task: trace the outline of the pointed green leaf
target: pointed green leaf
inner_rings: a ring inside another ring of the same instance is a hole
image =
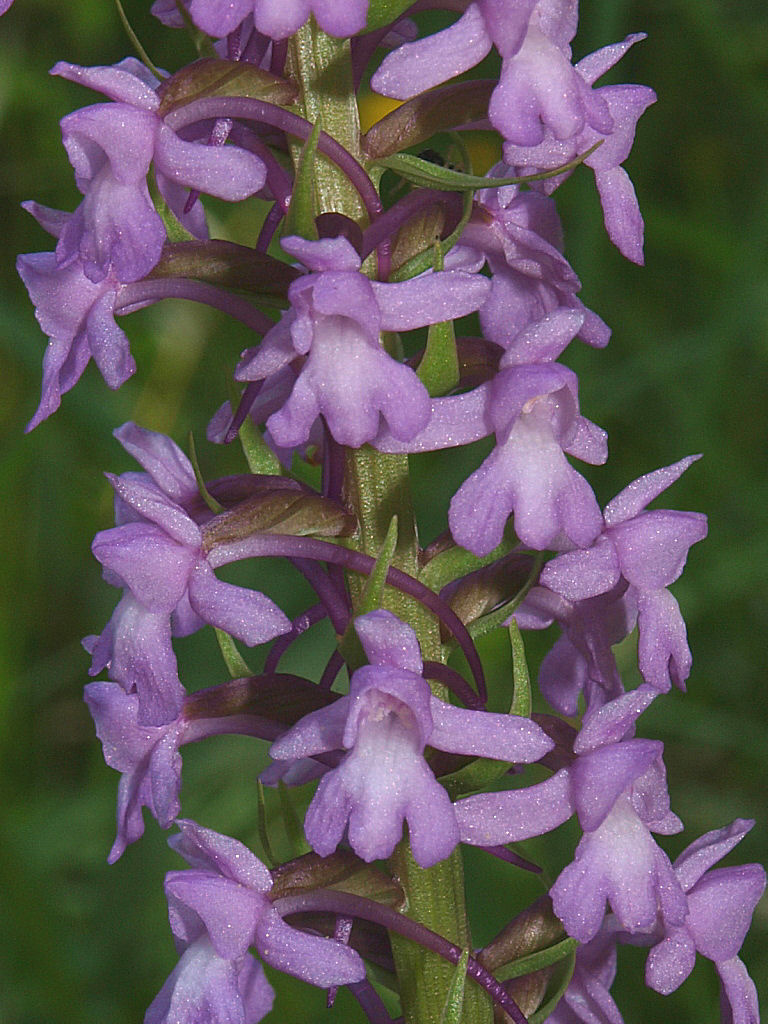
[[[283,237],[298,235],[309,240],[316,240],[318,235],[315,219],[316,200],[315,191],[315,163],[318,142],[322,128],[321,119],[319,115],[302,149],[297,165],[290,205],[283,223],[282,233]]]
[[[380,551],[373,568],[367,580],[359,606],[359,614],[363,614],[377,609],[383,606],[383,593],[386,582],[386,578],[393,561],[398,541],[398,516],[393,516],[391,520]]]
[[[257,829],[264,856],[264,861],[267,867],[271,869],[277,862],[271,844],[269,836],[264,785],[259,778],[256,780],[257,790]]]
[[[218,515],[203,527],[204,550],[210,551],[213,547],[237,541],[257,533],[275,533],[305,536],[317,535],[327,537],[349,536],[355,530],[357,521],[353,515],[335,501],[297,487],[266,486],[261,492],[241,502],[233,508]]]
[[[170,277],[189,278],[220,286],[262,295],[285,297],[289,286],[299,275],[298,271],[284,262],[245,246],[221,240],[195,241],[169,242],[164,247],[161,259],[149,275],[149,279]]]
[[[367,20],[363,33],[367,33],[386,26],[397,20],[407,9],[413,5],[413,0],[370,0],[367,15]]]
[[[456,771],[440,778],[440,782],[448,792],[452,799],[471,792],[479,792],[489,788],[506,774],[511,765],[488,758],[477,758]],[[509,625],[513,664],[513,696],[509,714],[527,718],[531,716],[532,706],[531,686],[522,638],[515,622]]]
[[[455,334],[453,320],[430,325],[428,329],[427,344],[422,359],[417,368],[417,374],[424,384],[432,397],[444,395],[451,391],[459,383],[459,366],[455,340]]]
[[[440,1018],[440,1024],[461,1024],[462,1020],[464,992],[470,950],[468,948],[463,950],[454,972]]]
[[[130,23],[125,13],[121,0],[115,0],[117,11],[125,31],[140,60],[156,78],[162,79],[163,75],[151,60]]]
[[[248,61],[232,61],[214,57],[205,57],[188,65],[163,82],[157,91],[160,99],[157,115],[164,118],[173,110],[202,98],[214,96],[236,96],[257,99],[286,107],[293,103],[299,93],[295,83],[276,76]]]
[[[422,187],[452,191],[476,190],[486,188],[494,188],[551,178],[567,172],[578,166],[603,143],[600,139],[596,144],[574,159],[553,169],[526,176],[513,176],[500,178],[472,175],[444,167],[410,154],[398,153],[377,159],[377,163],[397,173],[408,181]]]
[[[358,607],[359,615],[384,607],[384,590],[388,572],[394,558],[398,540],[398,517],[393,516],[373,568],[366,581]],[[339,642],[339,649],[351,672],[367,662],[362,645],[354,626],[354,621],[351,620]]]
[[[154,176],[150,176],[148,183],[151,198],[156,211],[162,220],[166,231],[166,235],[169,243],[193,241],[194,237],[181,223],[171,209],[157,187]]]
[[[438,780],[447,792],[452,801],[469,794],[482,792],[491,788],[506,775],[512,765],[509,763],[488,758],[477,758],[457,770],[442,776]]]
[[[429,325],[426,348],[416,372],[431,396],[445,395],[459,383],[459,365],[453,320]],[[434,248],[435,257],[433,270],[443,270],[443,257],[441,245],[437,243]]]
[[[513,673],[513,699],[510,712],[525,717],[530,717],[532,709],[532,698],[530,676],[527,663],[523,639],[517,624],[513,618],[508,625],[509,635],[512,653]]]
[[[575,954],[579,944],[577,940],[572,938],[566,938],[554,945],[544,949],[519,958],[495,970],[494,973],[498,980],[503,981],[509,980],[527,975],[551,966]]]
[[[287,837],[294,851],[294,855],[299,856],[309,852],[310,848],[304,836],[303,826],[297,813],[288,787],[281,780],[277,783],[282,815]]]
[[[575,949],[562,961],[557,983],[551,996],[532,1014],[528,1018],[529,1024],[542,1024],[554,1010],[562,998],[571,980],[575,968],[576,954]]]
[[[219,503],[210,493],[202,476],[199,465],[193,433],[189,431],[189,438],[190,461],[192,465],[199,492],[208,507],[213,513],[217,515],[225,511],[224,506]]]
[[[246,416],[238,431],[238,437],[248,468],[253,475],[260,476],[280,476],[284,473],[283,468],[278,458],[267,444],[260,430],[250,416]],[[230,375],[227,380],[230,409],[237,410],[241,398],[241,394],[234,380]]]
[[[250,472],[257,475],[280,475],[283,471],[279,459],[269,447],[259,429],[250,417],[246,417],[238,432],[238,437]]]
[[[195,25],[183,0],[175,0],[175,5],[184,25],[185,30],[191,39],[198,53],[213,58],[217,58],[218,56],[213,45],[213,40],[203,32]]]
[[[253,673],[239,651],[232,636],[219,628],[214,627],[218,644],[228,672],[232,679],[238,679],[251,676]]]

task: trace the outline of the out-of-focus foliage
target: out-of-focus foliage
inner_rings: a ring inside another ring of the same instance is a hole
[[[207,417],[226,394],[227,374],[247,338],[216,314],[174,303],[137,314],[127,324],[140,370],[118,394],[109,393],[92,367],[55,416],[26,438],[21,433],[37,402],[44,341],[12,264],[16,253],[51,249],[50,238],[17,206],[23,198],[70,210],[79,201],[56,125],[57,118],[100,97],[45,73],[58,58],[87,65],[114,63],[130,51],[108,0],[19,0],[0,24],[0,182],[3,230],[0,318],[0,480],[3,564],[0,615],[0,1022],[11,1024],[127,1024],[138,1021],[175,960],[166,922],[161,877],[175,862],[157,825],[111,869],[104,861],[112,839],[116,775],[105,767],[80,695],[89,662],[78,640],[103,628],[117,593],[101,581],[89,548],[93,534],[111,523],[111,496],[101,471],[131,468],[110,430],[130,417],[183,441],[194,426],[205,472],[221,463],[201,439]],[[642,718],[641,732],[664,739],[673,806],[686,823],[686,833],[664,843],[673,855],[696,836],[739,817],[758,817],[758,827],[738,848],[738,860],[768,860],[764,765],[768,744],[766,673],[768,530],[768,160],[768,17],[762,0],[583,0],[577,55],[641,29],[650,35],[620,63],[621,78],[653,85],[660,100],[643,118],[629,166],[646,219],[646,269],[627,264],[607,242],[589,171],[574,175],[560,192],[568,255],[584,283],[583,300],[614,328],[613,341],[605,352],[571,348],[567,360],[581,375],[582,410],[610,433],[611,459],[590,475],[602,503],[637,475],[701,450],[705,456],[669,494],[669,504],[708,513],[711,537],[693,550],[684,577],[674,588],[688,621],[695,661],[688,694],[664,697]],[[185,813],[257,846],[253,781],[262,757],[246,739],[228,738],[185,750]],[[713,1024],[718,1018],[714,972],[703,967],[673,996],[639,995],[643,957],[625,949],[615,994],[629,1024],[667,1018],[681,1024]],[[487,941],[501,923],[509,869],[474,851],[468,859],[478,942]],[[195,57],[183,39],[158,27],[143,0],[127,0],[125,7],[158,66]],[[420,514],[445,505],[457,478],[446,453],[418,463]],[[274,1021],[325,1021],[323,992],[282,984]],[[225,677],[209,638],[191,638],[180,645],[186,679],[205,686]],[[743,953],[760,990],[768,985],[768,915],[763,904]],[[294,615],[309,597],[292,578],[277,577],[272,591]],[[249,213],[222,211],[236,240],[250,241]],[[497,644],[499,671],[507,671],[507,656]],[[313,654],[306,643],[292,666]],[[238,466],[232,451],[221,473]],[[509,917],[518,898],[509,891]]]

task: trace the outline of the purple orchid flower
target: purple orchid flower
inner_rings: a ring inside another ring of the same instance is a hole
[[[564,632],[543,659],[539,672],[538,683],[541,693],[554,709],[565,715],[574,716],[579,713],[579,696],[584,693],[588,711],[620,696],[624,691],[612,647],[629,635],[636,621],[637,611],[625,584],[610,592],[580,601],[572,602],[540,585],[531,589],[513,617],[521,629],[545,629],[557,620]]]
[[[136,693],[126,693],[123,687],[114,682],[92,682],[85,687],[85,699],[95,724],[97,735],[102,743],[106,763],[121,774],[117,800],[117,833],[107,861],[112,864],[121,857],[127,845],[140,838],[144,831],[142,808],[146,807],[162,828],[169,828],[180,812],[181,762],[179,747],[219,734],[243,734],[269,739],[281,731],[276,724],[250,714],[238,713],[217,714],[215,701],[206,702],[210,695],[238,700],[237,682],[225,687],[217,687],[210,691],[200,691],[186,698],[181,712],[175,720],[159,726],[142,725],[139,720],[139,699]],[[201,711],[201,696],[205,710]]]
[[[274,1000],[274,991],[268,981],[260,964],[248,953],[235,959],[218,956],[212,941],[204,934],[180,950],[180,960],[145,1013],[144,1024],[231,1024],[256,1024],[271,1010]]]
[[[149,469],[148,477],[131,473],[109,478],[117,495],[118,526],[96,534],[91,550],[105,568],[108,580],[126,591],[102,636],[86,638],[85,646],[93,656],[92,675],[108,667],[112,679],[139,696],[139,721],[141,725],[162,726],[177,718],[185,693],[178,676],[171,640],[173,623],[177,635],[186,635],[206,623],[219,627],[249,645],[260,644],[290,630],[290,619],[264,594],[219,581],[202,550],[202,530],[179,502],[191,493],[194,477],[191,465],[174,443],[128,424],[115,434]]]
[[[59,408],[62,396],[77,383],[91,358],[95,361],[107,385],[114,390],[118,388],[137,370],[127,337],[115,322],[114,311],[122,282],[112,272],[96,284],[84,272],[82,262],[77,259],[62,268],[54,252],[19,255],[16,266],[34,305],[37,320],[49,340],[43,362],[42,396],[38,408],[25,429],[31,431]],[[72,218],[71,214],[29,202],[22,205],[54,237],[59,238]]]
[[[271,1009],[274,994],[249,948],[253,946],[267,964],[322,988],[362,981],[366,970],[357,952],[334,940],[304,933],[285,924],[268,897],[273,883],[268,869],[242,843],[186,820],[179,820],[180,833],[168,842],[191,866],[191,870],[168,872],[165,883],[171,928],[182,959],[146,1013],[145,1024],[192,1024],[196,1022],[255,1024]]]
[[[281,447],[296,447],[306,441],[317,417],[322,413],[332,435],[340,444],[359,447],[379,434],[382,418],[396,440],[412,439],[427,423],[430,413],[429,394],[412,369],[389,356],[380,344],[380,332],[406,330],[475,312],[486,298],[491,283],[481,277],[460,271],[433,272],[401,283],[372,282],[360,272],[361,259],[349,241],[342,237],[310,241],[291,236],[280,243],[286,251],[300,259],[312,272],[292,283],[288,292],[292,309],[267,333],[258,349],[245,352],[236,373],[237,380],[252,381],[270,378],[299,356],[307,356],[286,403],[266,421],[273,440]]]
[[[502,57],[501,77],[489,104],[489,121],[507,139],[520,146],[536,146],[544,140],[547,130],[557,139],[570,139],[588,127],[608,133],[614,124],[606,102],[572,66],[570,45],[577,26],[577,0],[526,0],[513,6],[493,0],[476,0],[454,25],[425,39],[406,44],[388,56],[370,81],[375,92],[405,100],[428,88],[440,84],[480,62],[494,44]]]
[[[0,0],[0,16],[6,13],[10,8],[15,0]]]
[[[567,73],[561,65],[570,59],[569,43],[576,31],[577,19],[577,0],[522,0],[514,5],[496,0],[475,0],[453,25],[424,39],[406,44],[387,57],[373,76],[371,85],[376,92],[399,99],[408,99],[427,89],[443,83],[477,65],[495,46],[503,60],[500,85],[508,78],[507,90],[513,89],[516,82],[528,87],[527,105],[530,119],[535,119],[534,105],[546,106],[546,97],[537,94],[537,86],[553,71],[560,89],[552,89],[552,94],[563,93],[560,102],[573,105]]]
[[[505,353],[501,370],[492,381],[460,395],[433,399],[430,418],[425,428],[410,441],[399,441],[392,433],[382,429],[372,444],[379,450],[390,452],[424,452],[462,445],[496,433],[496,447],[453,497],[449,511],[449,523],[454,540],[478,556],[488,555],[501,541],[507,518],[514,512],[516,533],[523,544],[536,549],[590,545],[600,532],[602,518],[591,487],[566,461],[566,453],[592,464],[602,464],[607,458],[606,433],[578,413],[578,380],[571,370],[554,362],[515,366],[516,353]],[[532,348],[540,353],[556,340],[564,347],[563,337],[578,328],[568,311],[525,332]]]
[[[112,273],[122,282],[138,281],[157,264],[166,238],[165,228],[150,199],[146,181],[151,162],[163,180],[232,201],[246,198],[263,187],[267,171],[259,156],[233,146],[213,146],[182,140],[157,114],[160,101],[156,92],[157,80],[137,61],[130,57],[115,66],[86,68],[60,61],[51,72],[106,94],[114,103],[92,105],[66,116],[61,122],[64,145],[75,171],[77,185],[85,198],[61,233],[56,257],[62,266],[81,259],[84,274],[96,284]]]
[[[586,308],[576,294],[582,285],[562,253],[562,229],[553,200],[537,192],[520,192],[516,185],[502,188],[481,190],[475,195],[479,205],[462,234],[458,251],[466,248],[483,253],[493,274],[490,296],[480,310],[480,320],[484,335],[507,351],[509,358],[519,363],[534,362],[556,359],[573,334],[565,338],[561,347],[557,338],[545,351],[540,340],[535,351],[520,336],[525,329],[557,314],[571,315],[583,342],[598,347],[606,346],[611,331],[598,316]],[[511,173],[505,165],[500,165],[488,172],[496,177]]]
[[[652,89],[637,85],[615,85],[592,90],[592,95],[603,104],[609,116],[602,125],[588,119],[576,132],[569,135],[559,135],[550,128],[538,142],[522,142],[508,134],[504,148],[504,159],[516,174],[528,174],[554,169],[572,160],[599,142],[599,148],[583,161],[593,169],[604,215],[606,229],[611,240],[625,257],[639,264],[643,263],[643,221],[631,180],[621,165],[627,158],[633,143],[637,122],[642,114],[657,99]],[[574,72],[588,88],[621,58],[632,45],[646,37],[639,33],[627,36],[622,42],[604,47],[578,62]],[[569,172],[531,185],[535,189],[549,194],[568,176]]]
[[[627,741],[589,753],[577,761],[574,787],[581,822],[586,831],[576,850],[574,861],[564,869],[551,890],[554,910],[571,936],[588,943],[598,932],[604,917],[606,900],[624,929],[631,933],[649,928],[659,917],[672,926],[680,924],[687,914],[686,900],[666,855],[652,838],[651,832],[670,834],[682,829],[682,823],[669,810],[665,783],[660,782],[660,743],[642,740]]]
[[[168,828],[180,812],[181,758],[177,750],[184,740],[186,724],[180,717],[162,726],[143,726],[138,723],[139,702],[136,694],[127,694],[118,683],[94,682],[85,686],[85,699],[95,723],[98,737],[102,741],[106,763],[121,773],[117,804],[117,835],[108,857],[109,864],[118,861],[127,845],[139,839],[144,831],[142,807],[147,807],[162,827]]]
[[[685,625],[677,602],[666,588],[681,575],[690,546],[706,536],[708,522],[703,514],[664,510],[646,510],[646,506],[676,480],[700,456],[693,456],[643,476],[628,486],[607,505],[604,512],[605,528],[591,547],[559,555],[544,567],[540,582],[573,603],[611,592],[622,580],[629,584],[628,596],[637,603],[639,636],[638,662],[644,679],[662,692],[668,691],[673,683],[682,689],[691,667],[691,656],[687,641]]]
[[[349,844],[366,862],[389,856],[402,835],[403,820],[408,822],[411,847],[417,863],[426,868],[449,855],[460,838],[451,801],[424,759],[425,744],[449,752],[489,757],[516,763],[532,762],[544,756],[554,744],[530,719],[457,708],[432,696],[423,674],[421,654],[414,631],[390,612],[378,610],[359,617],[354,624],[370,663],[354,672],[349,693],[328,708],[306,716],[271,747],[271,755],[278,760],[296,761],[315,754],[344,747],[348,752],[340,764],[323,777],[305,818],[306,839],[321,856],[327,856],[338,846],[348,825]]]
[[[598,934],[588,943],[578,947],[573,975],[562,998],[547,1019],[552,1024],[624,1024],[623,1018],[609,991],[616,975],[617,961],[616,952],[617,944],[615,919],[609,914]]]
[[[607,459],[606,434],[578,413],[576,376],[566,368],[554,363],[503,368],[490,386],[488,415],[496,435],[497,447],[460,488],[452,500],[449,512],[449,524],[455,541],[481,557],[500,544],[508,515],[513,512],[516,533],[522,543],[538,550],[567,541],[580,546],[588,545],[600,532],[600,512],[589,484],[566,462],[566,453],[596,465]]]
[[[220,38],[236,30],[246,18],[251,16],[257,32],[276,40],[282,40],[293,34],[313,15],[321,29],[331,35],[343,38],[357,34],[365,27],[368,5],[368,0],[344,0],[343,4],[335,0],[184,0],[193,21],[202,31],[215,38]],[[156,0],[151,9],[154,15],[167,24],[179,25],[180,21],[174,0]]]
[[[608,901],[622,928],[631,934],[642,933],[655,925],[658,915],[671,926],[680,925],[688,912],[685,896],[666,855],[652,838],[651,832],[667,835],[682,830],[682,822],[671,812],[660,742],[631,738],[635,721],[655,697],[652,687],[645,687],[610,702],[588,716],[574,744],[575,759],[543,783],[499,793],[487,793],[460,799],[454,807],[462,841],[473,845],[490,846],[523,840],[553,830],[576,812],[584,834],[576,850],[574,861],[564,869],[551,890],[554,910],[570,935],[587,944],[599,933]]]
[[[697,952],[714,962],[721,982],[724,1017],[736,1024],[757,1024],[759,1017],[757,991],[742,962],[737,955],[747,933],[755,906],[765,890],[766,878],[764,869],[758,863],[712,870],[713,865],[728,853],[754,825],[754,821],[738,819],[728,827],[708,833],[689,846],[673,864],[675,875],[687,897],[688,914],[683,922],[665,927],[654,936],[656,943],[649,955],[646,968],[646,983],[652,988],[664,994],[674,991],[691,974]]]

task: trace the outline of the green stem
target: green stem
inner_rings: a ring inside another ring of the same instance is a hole
[[[393,515],[398,518],[398,541],[391,564],[415,576],[418,572],[418,542],[410,490],[407,456],[381,454],[367,446],[346,452],[344,500],[356,513],[361,528],[347,543],[375,558],[382,549]],[[304,116],[313,123],[320,117],[324,131],[336,138],[355,158],[361,159],[357,104],[352,85],[349,43],[326,36],[311,19],[290,41],[287,69],[300,86]],[[406,914],[464,949],[472,946],[466,914],[462,858],[457,848],[449,858],[426,870],[414,863],[407,840],[401,841],[391,860],[391,866],[406,895]],[[391,938],[406,1024],[438,1024],[454,980],[454,965],[393,932]],[[336,166],[319,156],[314,164],[315,213],[335,211],[359,221],[365,216],[356,190]],[[385,588],[382,604],[410,624],[416,632],[425,660],[442,660],[439,627],[435,618],[416,601],[390,588]],[[463,1024],[490,1024],[494,1016],[488,993],[472,984],[464,990]],[[351,573],[349,582],[355,609],[363,599],[364,580]],[[447,692],[437,684],[435,694],[445,697]]]
[[[335,39],[318,29],[313,18],[291,38],[286,69],[300,87],[299,106],[304,117],[314,125],[320,118],[324,132],[333,137],[355,157],[361,161],[359,118],[356,98],[353,88],[349,40]],[[358,193],[340,169],[326,158],[318,154],[316,162],[315,195],[315,214],[338,211],[358,221],[364,216],[364,209]],[[297,143],[292,154],[296,164],[300,157],[302,145]]]

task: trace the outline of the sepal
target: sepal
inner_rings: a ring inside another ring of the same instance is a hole
[[[429,91],[406,102],[380,120],[363,136],[362,145],[363,151],[370,161],[380,161],[384,158],[425,142],[438,132],[485,120],[491,94],[496,84],[492,81],[476,80],[449,85]]]
[[[572,160],[553,169],[528,175],[499,178],[473,175],[447,168],[410,154],[400,152],[375,160],[378,164],[394,171],[406,180],[418,186],[449,191],[471,191],[488,188],[499,188],[523,183],[548,179],[567,173],[586,160],[601,144],[602,139],[583,153],[578,155]]]
[[[273,901],[282,897],[319,889],[335,889],[372,900],[399,909],[404,906],[405,896],[401,887],[394,879],[377,868],[364,862],[350,851],[339,850],[326,857],[321,857],[315,853],[310,853],[279,866],[273,872],[273,886],[270,897]]]
[[[164,117],[176,109],[199,99],[216,96],[231,96],[246,97],[285,106],[292,104],[297,99],[298,89],[294,83],[274,75],[249,61],[231,61],[218,58],[202,58],[183,68],[161,84],[157,91],[160,101],[157,112],[159,116]]]
[[[205,241],[198,240],[168,243],[163,247],[162,256],[149,275],[148,279],[167,278],[181,278],[197,280],[221,287],[234,289],[259,295],[286,296],[289,285],[300,275],[296,269],[266,254],[235,243],[216,239]]]
[[[339,696],[320,689],[317,685],[302,677],[280,673],[266,673],[246,678],[236,679],[187,695],[184,705],[184,719],[190,721],[252,715],[280,727],[275,734],[292,725],[306,715],[332,704]]]
[[[233,543],[255,534],[274,533],[296,536],[316,535],[329,537],[348,536],[357,528],[356,517],[337,503],[298,486],[294,488],[286,486],[265,487],[263,492],[242,502],[236,507],[216,517],[207,524],[203,532],[203,546],[205,551],[210,551],[219,546]]]

